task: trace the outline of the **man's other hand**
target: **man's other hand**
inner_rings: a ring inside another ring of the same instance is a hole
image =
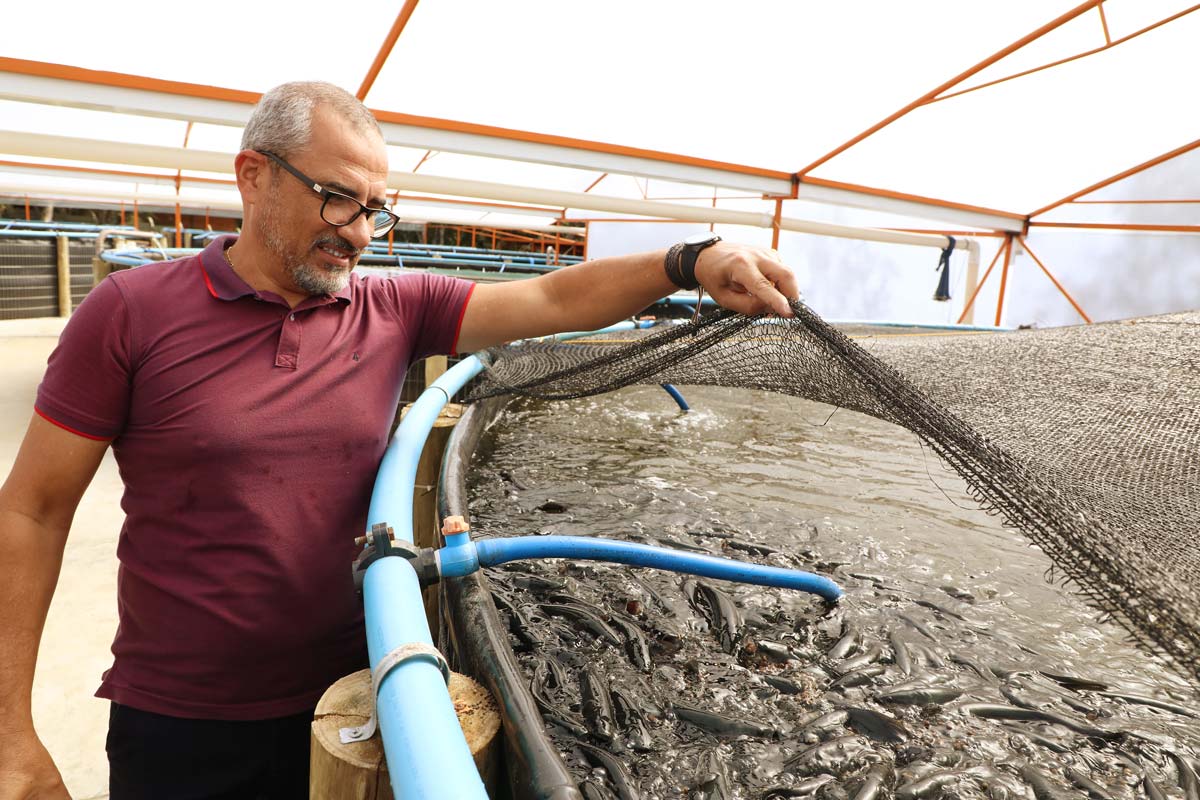
[[[744,314],[751,315],[769,311],[781,317],[793,317],[788,301],[800,298],[795,275],[782,261],[776,250],[720,242],[699,253],[695,271],[696,278],[713,299],[724,307]]]

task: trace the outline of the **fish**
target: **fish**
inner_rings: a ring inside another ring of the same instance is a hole
[[[1041,675],[1067,688],[1078,691],[1082,690],[1093,691],[1107,691],[1108,685],[1103,683],[1068,675],[1051,673],[1046,671],[1039,671]]]
[[[796,786],[786,787],[769,787],[761,797],[761,800],[783,800],[793,798],[808,797],[814,794],[819,789],[835,780],[832,775],[819,775],[800,782]]]
[[[899,743],[905,741],[908,737],[908,732],[898,720],[886,714],[865,708],[851,707],[846,709],[848,716],[848,726],[853,730],[874,740],[889,743]]]
[[[1044,774],[1028,763],[1019,770],[1021,775],[1033,789],[1036,800],[1070,800],[1069,796],[1056,787]]]
[[[894,661],[896,665],[901,671],[907,675],[911,675],[913,670],[911,655],[907,645],[895,629],[889,632],[889,641],[892,647]]]
[[[628,743],[632,749],[645,752],[653,750],[653,741],[646,726],[644,716],[635,702],[622,689],[614,688],[610,693],[615,718],[625,736]]]
[[[836,661],[844,658],[856,648],[861,634],[857,628],[849,628],[841,637],[838,641],[826,654],[829,659]]]
[[[593,766],[602,768],[606,771],[608,780],[612,785],[619,800],[640,800],[640,795],[635,780],[623,763],[610,753],[600,748],[576,740],[575,745]]]
[[[687,796],[688,800],[728,800],[732,795],[725,762],[714,751],[708,750],[700,759],[697,765],[697,777]]]
[[[963,690],[950,687],[917,687],[906,689],[894,689],[877,697],[880,702],[916,705],[940,705],[958,698],[964,694]]]
[[[1123,701],[1128,703],[1148,706],[1192,718],[1200,718],[1200,713],[1174,703],[1160,700],[1156,698],[1140,695],[1107,691],[1097,692],[1102,696]]]
[[[740,719],[710,712],[680,703],[675,703],[671,706],[677,718],[711,733],[723,736],[748,736],[760,738],[777,738],[780,732],[777,728],[752,721]]]
[[[844,709],[836,709],[817,716],[803,725],[799,731],[802,741],[810,743],[820,741],[825,733],[842,728],[849,719],[849,713]]]
[[[1057,753],[1066,753],[1071,751],[1070,747],[1054,739],[1014,725],[1003,726],[1014,732],[1027,738],[1036,744]]]
[[[612,800],[616,796],[602,784],[598,784],[586,779],[577,785],[584,800]]]
[[[767,674],[760,674],[762,680],[774,689],[782,694],[789,695],[801,694],[805,689],[797,683],[781,677]]]
[[[880,664],[872,664],[844,674],[830,684],[830,688],[850,688],[871,683],[873,678],[880,676],[886,672],[887,666]]]
[[[649,672],[653,667],[648,642],[645,635],[637,625],[631,621],[614,614],[610,616],[610,621],[614,627],[618,628],[625,637],[625,649],[633,665],[640,670]]]
[[[695,608],[704,615],[722,647],[725,653],[734,653],[742,637],[743,617],[729,595],[703,582],[684,579],[684,589]]]
[[[977,703],[960,706],[960,710],[982,718],[1022,721],[1047,722],[1061,725],[1085,736],[1109,740],[1121,738],[1124,734],[1117,732],[1100,729],[1055,713],[1039,710],[1006,706]]]
[[[769,556],[778,553],[778,550],[767,546],[732,538],[727,538],[723,540],[722,547],[741,551],[760,556]]]
[[[898,616],[916,630],[928,638],[932,641],[937,641],[937,637],[928,626],[907,614],[901,613]]]
[[[898,787],[895,792],[896,800],[919,800],[940,794],[943,788],[966,777],[966,773],[960,770],[941,770]]]
[[[826,774],[840,775],[863,766],[875,755],[868,740],[861,736],[849,735],[812,745],[784,762],[784,768],[801,775]]]
[[[560,727],[577,737],[586,735],[588,732],[586,727],[578,721],[566,710],[555,705],[546,694],[546,677],[548,670],[545,660],[539,660],[535,665],[530,680],[530,691],[544,720]]]
[[[876,800],[886,788],[886,781],[889,771],[884,764],[876,764],[867,771],[864,781],[857,789],[853,796],[853,800]]]
[[[557,604],[539,604],[538,608],[545,614],[564,618],[576,623],[598,638],[618,647],[622,646],[622,641],[615,631],[596,614],[583,605],[563,603]]]
[[[879,643],[874,643],[866,650],[858,655],[848,659],[837,665],[837,669],[843,673],[851,672],[859,669],[879,659],[882,655],[882,645]]]
[[[1174,752],[1168,752],[1168,755],[1175,764],[1178,774],[1179,785],[1183,792],[1185,800],[1200,800],[1200,779],[1190,764],[1181,756]]]
[[[589,730],[597,739],[619,746],[616,735],[616,725],[614,719],[614,713],[606,681],[592,667],[585,667],[580,673],[579,679],[581,695],[581,709]]]
[[[1064,773],[1068,779],[1078,787],[1085,790],[1094,800],[1115,800],[1114,795],[1108,790],[1073,768],[1067,767]]]

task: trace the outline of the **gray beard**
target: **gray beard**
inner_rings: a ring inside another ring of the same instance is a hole
[[[269,204],[261,212],[260,223],[264,244],[268,251],[280,258],[287,274],[298,288],[310,296],[336,293],[348,286],[350,269],[330,268],[312,263],[307,260],[308,253],[300,253],[288,248],[282,236],[281,225],[276,215],[274,204]]]

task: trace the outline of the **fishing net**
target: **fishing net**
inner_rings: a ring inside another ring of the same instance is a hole
[[[752,388],[779,392],[865,413],[908,429],[959,473],[979,503],[1028,536],[1053,562],[1050,578],[1070,583],[1098,609],[1117,620],[1141,646],[1166,658],[1176,669],[1200,683],[1200,401],[1200,312],[1083,326],[1004,333],[941,335],[883,335],[856,341],[798,302],[793,320],[769,319],[718,311],[690,323],[626,335],[493,349],[483,356],[488,367],[469,399],[511,394],[550,399],[576,398],[639,383],[670,383]]]

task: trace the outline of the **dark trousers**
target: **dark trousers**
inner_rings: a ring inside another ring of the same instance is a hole
[[[112,702],[106,747],[110,766],[110,800],[308,800],[308,787],[311,711],[277,719],[250,721],[229,721],[184,719],[150,713]]]

